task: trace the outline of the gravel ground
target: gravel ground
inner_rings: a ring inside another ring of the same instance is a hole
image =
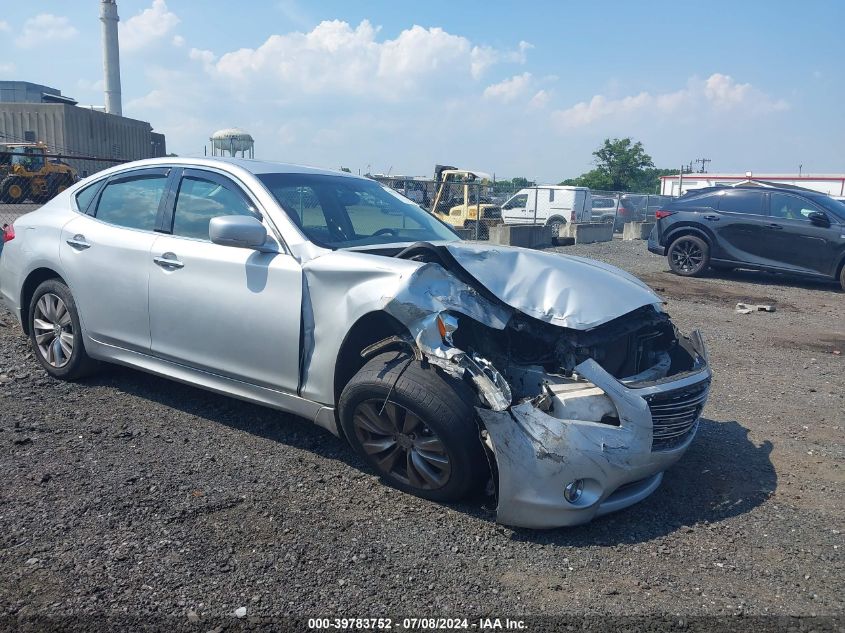
[[[596,614],[841,614],[845,605],[843,553],[843,428],[845,424],[845,296],[834,288],[744,271],[688,281],[668,274],[665,260],[647,253],[644,242],[615,242],[557,249],[614,263],[639,276],[666,297],[668,311],[682,329],[703,328],[716,378],[698,438],[651,499],[582,527],[549,531],[514,530],[495,524],[492,500],[485,497],[446,507],[386,488],[341,441],[299,419],[115,366],[84,382],[69,385],[48,378],[36,364],[17,324],[5,313],[0,331],[0,467],[5,479],[0,495],[0,612],[10,615],[125,614],[135,616],[214,617],[245,607],[248,616],[366,616]],[[776,304],[777,312],[739,315],[733,309],[738,301]]]

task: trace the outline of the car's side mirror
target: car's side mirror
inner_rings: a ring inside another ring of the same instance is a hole
[[[826,214],[820,211],[816,211],[809,214],[808,217],[812,224],[819,226],[825,227],[829,227],[831,224],[830,220]]]
[[[209,237],[212,242],[220,245],[260,250],[265,244],[267,237],[266,229],[256,217],[241,215],[232,215],[230,216],[221,216],[212,218],[209,224]]]

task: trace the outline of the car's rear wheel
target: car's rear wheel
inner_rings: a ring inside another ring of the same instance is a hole
[[[839,279],[842,290],[845,291],[845,266],[844,264],[840,271]]]
[[[670,268],[675,274],[692,277],[701,275],[707,268],[709,264],[709,245],[702,239],[693,235],[686,235],[678,238],[670,245],[667,255]]]
[[[341,425],[352,446],[386,481],[395,487],[419,496],[439,501],[455,501],[478,489],[490,474],[488,468],[475,419],[473,394],[462,382],[443,375],[432,366],[425,366],[406,354],[393,352],[375,356],[351,380],[344,389],[338,404]]]
[[[68,287],[58,279],[50,279],[39,285],[31,299],[29,309],[29,329],[31,344],[37,361],[51,376],[66,380],[74,380],[90,374],[97,366],[96,362],[89,357],[85,349],[76,305]]]
[[[560,232],[562,228],[567,224],[562,218],[554,217],[547,222],[547,226],[551,227],[552,235],[553,240],[560,237]]]

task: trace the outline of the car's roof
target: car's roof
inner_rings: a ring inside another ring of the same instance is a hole
[[[221,167],[225,168],[228,166],[242,169],[256,175],[271,173],[293,173],[342,176],[356,178],[363,178],[346,172],[325,169],[301,165],[270,161],[241,158],[219,157],[185,157],[176,156],[140,160],[120,165],[120,167],[138,167],[159,165],[163,164],[167,165]]]

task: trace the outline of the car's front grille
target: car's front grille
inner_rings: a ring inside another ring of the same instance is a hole
[[[647,396],[646,400],[652,415],[653,431],[652,451],[669,450],[683,443],[694,430],[707,398],[709,386],[709,381],[705,381],[687,388]]]

